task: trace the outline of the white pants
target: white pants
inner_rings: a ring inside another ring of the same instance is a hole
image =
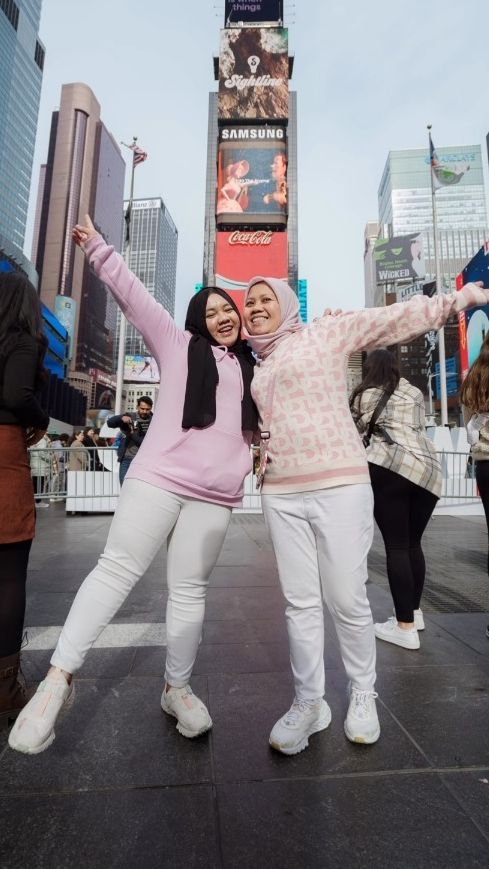
[[[166,617],[167,643],[166,680],[175,687],[183,687],[189,681],[201,636],[208,579],[217,561],[231,517],[231,508],[174,494],[138,480],[130,479],[125,481],[111,526],[106,546],[94,570],[86,577],[74,600],[51,660],[52,664],[72,674],[80,668],[88,651],[150,565],[163,543],[168,538],[167,574],[168,598]]]
[[[324,658],[324,623],[323,598],[333,618],[347,675],[355,687],[373,691],[376,676],[375,669],[376,654],[372,615],[365,587],[367,576],[367,556],[373,540],[373,498],[370,484],[355,484],[296,494],[264,495],[262,499],[264,515],[270,532],[277,560],[281,586],[287,602],[286,614],[290,647],[291,662],[297,698],[313,700],[323,696],[325,687]]]

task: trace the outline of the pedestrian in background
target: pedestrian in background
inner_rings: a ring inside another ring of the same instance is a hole
[[[45,381],[46,375],[43,364],[47,343],[42,331],[39,299],[34,288],[21,273],[8,274],[2,273],[0,279],[0,566],[0,724],[7,725],[13,721],[27,701],[24,688],[18,677],[25,608],[27,567],[31,545],[35,534],[36,517],[28,448],[41,442],[49,423],[49,416],[40,404],[36,394]]]
[[[29,446],[29,454],[31,469],[32,482],[34,490],[35,500],[38,507],[49,507],[47,501],[43,500],[42,496],[48,494],[52,477],[54,472],[53,457],[53,452],[49,449],[51,442],[48,434],[44,433],[43,437],[33,446]]]
[[[74,433],[69,445],[68,468],[69,471],[88,471],[90,468],[90,463],[89,452],[84,446],[85,435],[83,430]]]
[[[121,487],[132,462],[139,450],[146,435],[153,416],[152,410],[153,402],[149,396],[141,396],[137,402],[137,409],[135,413],[127,413],[110,417],[107,421],[107,426],[111,428],[119,428],[122,435],[117,452],[119,464],[119,478]]]
[[[388,581],[393,599],[395,615],[373,627],[377,638],[411,650],[420,649],[419,633],[425,626],[420,604],[425,580],[425,561],[421,543],[423,534],[441,493],[443,472],[433,443],[426,434],[424,397],[420,390],[401,377],[395,355],[386,349],[377,349],[367,356],[362,383],[352,393],[350,401],[351,412],[360,434],[367,437],[367,457],[374,498],[374,516],[383,538],[386,552]]]
[[[489,533],[489,332],[485,337],[479,355],[471,367],[462,385],[461,392],[461,399],[468,440],[471,447],[471,457],[475,464],[475,475],[484,510],[487,528]],[[488,549],[487,564],[487,571],[489,576],[489,551]],[[486,634],[489,639],[489,625],[486,629]]]

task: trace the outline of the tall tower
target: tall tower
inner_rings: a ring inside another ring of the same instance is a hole
[[[43,194],[38,196],[39,209],[36,218],[35,236],[36,266],[40,277],[41,299],[59,317],[70,333],[71,352],[70,371],[87,374],[91,368],[107,372],[112,370],[115,311],[105,287],[91,272],[83,254],[72,242],[72,227],[90,213],[96,227],[108,243],[121,250],[122,228],[121,214],[123,205],[125,165],[118,144],[101,121],[99,103],[89,87],[81,83],[62,85],[60,110],[53,113],[47,163],[41,168],[40,183]]]
[[[221,33],[219,58],[215,58],[214,69],[219,91],[209,95],[209,112],[204,244],[203,284],[220,286],[230,292],[241,306],[247,281],[256,273],[287,279],[297,293],[298,287],[297,217],[297,146],[296,93],[288,93],[293,61],[288,52],[288,31],[283,26],[283,3],[279,0],[252,4],[225,1],[225,25]]]
[[[24,243],[30,187],[45,51],[38,34],[42,0],[3,0],[0,4],[0,252],[26,271],[37,284],[37,278],[22,252]]]
[[[389,151],[378,192],[379,223],[371,222],[366,227],[366,304],[376,304],[404,299],[417,292],[433,293],[434,288],[435,264],[429,152],[427,148]],[[440,261],[440,276],[443,289],[453,291],[456,286],[456,278],[467,263],[488,238],[486,198],[483,177],[481,149],[479,145],[455,146],[436,148],[440,164],[460,168],[460,180],[451,186],[442,187],[436,192]],[[432,332],[399,347],[400,373],[427,394],[431,380],[435,378],[435,367],[437,356],[436,333]],[[455,410],[457,405],[459,341],[457,318],[452,318],[445,327],[446,361],[454,373],[448,381],[448,404]],[[389,259],[388,267],[384,268],[375,261],[381,247],[384,260]],[[392,244],[385,245],[384,239],[393,239]],[[374,237],[376,228],[380,236],[377,241]],[[414,248],[419,252],[417,258],[413,257]]]
[[[132,205],[130,228],[129,267],[159,303],[173,316],[175,304],[176,274],[178,241],[178,232],[170,213],[161,197],[149,199],[134,199]],[[148,352],[141,335],[129,322],[126,331],[126,355],[135,356],[145,356]],[[120,314],[118,314],[118,324],[120,321]]]

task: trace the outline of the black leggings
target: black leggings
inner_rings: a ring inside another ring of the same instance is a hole
[[[26,583],[27,567],[32,540],[6,544],[0,544],[0,658],[10,656],[20,651],[24,621],[26,597]]]
[[[475,461],[475,475],[485,514],[487,527],[489,533],[489,460]],[[488,550],[487,571],[489,575],[489,552]]]
[[[396,615],[398,621],[410,623],[414,620],[414,610],[419,608],[425,577],[425,562],[421,544],[422,536],[438,500],[436,496],[400,475],[383,467],[369,463],[369,467],[374,496],[374,516],[383,537],[387,559],[387,573]]]

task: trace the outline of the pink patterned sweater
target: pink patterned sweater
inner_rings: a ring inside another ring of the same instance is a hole
[[[279,494],[304,492],[344,485],[370,482],[366,454],[349,410],[347,380],[348,356],[355,351],[368,350],[407,341],[432,329],[440,329],[450,316],[467,307],[484,304],[489,301],[488,293],[473,284],[468,284],[459,292],[439,295],[431,299],[418,295],[408,302],[323,317],[282,341],[271,354],[256,367],[251,390],[262,420],[270,401],[270,383],[273,378],[272,411],[270,421],[269,463],[262,490],[263,494]]]

